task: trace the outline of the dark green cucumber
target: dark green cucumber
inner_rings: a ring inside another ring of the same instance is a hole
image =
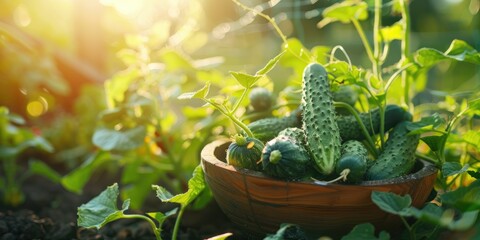
[[[363,181],[367,168],[368,151],[361,142],[354,140],[350,140],[342,144],[342,152],[341,156],[336,165],[335,172],[340,175],[345,169],[349,169],[349,172],[347,176],[346,182],[353,183],[358,183]]]
[[[417,134],[408,136],[409,130],[407,129],[408,121],[404,121],[395,126],[389,134],[388,140],[386,142],[383,150],[373,164],[367,171],[365,177],[369,180],[376,180],[389,179],[402,176],[408,174],[412,170],[416,160],[415,156],[415,152],[418,145],[420,136]]]
[[[301,122],[298,115],[296,111],[293,111],[289,116],[281,117],[280,118],[274,117],[261,119],[253,122],[247,125],[247,126],[251,131],[253,133],[254,137],[264,142],[266,142],[274,138],[278,135],[280,131],[290,127],[301,127]]]
[[[303,145],[297,143],[295,140],[288,137],[280,136],[267,142],[263,150],[262,157],[263,172],[267,175],[276,178],[286,180],[299,180],[307,177],[311,167],[311,161],[308,152]]]
[[[336,119],[339,128],[340,134],[342,141],[355,140],[361,141],[366,138],[361,129],[360,125],[357,121],[353,115],[346,115],[344,116],[338,116]],[[399,106],[395,105],[387,105],[385,109],[385,120],[384,127],[386,132],[392,128],[400,122],[405,121],[409,121],[412,119],[412,115]],[[359,113],[359,116],[368,131],[370,135],[374,135],[379,133],[380,129],[380,112],[378,108],[366,113]]]
[[[264,147],[264,143],[256,138],[246,137],[240,135],[236,135],[234,140],[229,146],[227,150],[227,157],[226,159],[228,164],[233,166],[245,168],[255,170],[260,170],[261,166],[258,163],[261,159],[262,152]]]
[[[302,127],[306,136],[306,146],[316,164],[317,169],[321,174],[326,175],[333,173],[337,161],[340,157],[341,141],[335,113],[328,75],[324,67],[318,64],[314,63],[308,65],[304,70],[303,76],[302,95],[302,102],[301,106],[303,111],[302,122]]]
[[[272,94],[268,89],[260,87],[256,87],[251,90],[249,95],[250,105],[252,106],[253,110],[258,112],[265,111],[269,110],[272,107],[273,103],[273,99]]]

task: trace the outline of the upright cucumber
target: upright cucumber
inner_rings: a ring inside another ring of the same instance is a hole
[[[388,140],[386,142],[383,151],[366,172],[366,179],[371,180],[377,180],[394,178],[408,174],[412,170],[415,163],[415,152],[418,145],[420,136],[418,134],[412,135],[408,135],[409,131],[407,127],[409,121],[405,121],[396,125],[389,134]]]
[[[303,74],[302,97],[302,108],[303,112],[302,121],[302,128],[304,129],[306,137],[306,145],[316,165],[317,169],[321,174],[328,175],[334,171],[336,163],[340,156],[341,143],[339,131],[335,116],[335,109],[333,105],[332,94],[330,90],[330,85],[327,73],[324,67],[313,62],[306,67]]]
[[[336,117],[336,120],[339,128],[342,141],[355,140],[361,141],[366,138],[361,129],[360,125],[353,115],[344,115]],[[389,130],[399,123],[403,121],[409,121],[412,119],[412,115],[399,106],[395,105],[387,105],[385,109],[385,119],[384,126],[385,132]],[[380,112],[377,107],[369,112],[363,113],[359,113],[359,116],[368,131],[370,135],[374,135],[380,132]]]
[[[336,165],[335,172],[340,175],[346,168],[350,172],[348,173],[346,182],[353,183],[358,183],[362,181],[366,172],[367,168],[368,151],[361,142],[354,140],[349,140],[342,144],[341,156]]]

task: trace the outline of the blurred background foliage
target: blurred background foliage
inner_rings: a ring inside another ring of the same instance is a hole
[[[52,157],[56,163],[69,170],[83,164],[64,179],[64,186],[75,192],[81,192],[84,182],[74,186],[75,176],[91,175],[93,166],[103,163],[105,158],[115,159],[114,166],[125,166],[123,184],[140,185],[144,190],[124,188],[127,194],[141,198],[150,190],[149,186],[160,179],[177,178],[180,182],[168,184],[171,190],[179,192],[198,162],[200,148],[213,136],[234,131],[215,127],[223,119],[208,109],[195,109],[176,99],[181,93],[196,90],[208,81],[212,82],[212,91],[218,91],[226,86],[234,86],[234,80],[227,75],[228,71],[255,72],[280,51],[282,40],[267,21],[237,6],[233,1],[220,0],[0,0],[0,106],[4,106],[27,119],[27,125],[46,137],[56,150]],[[368,60],[356,31],[351,25],[333,24],[317,29],[323,9],[339,1],[303,0],[242,0],[243,4],[262,11],[273,18],[287,37],[299,39],[305,47],[342,45],[353,60],[353,65],[368,65]],[[445,51],[453,39],[462,39],[476,49],[480,49],[480,0],[412,0],[410,6],[412,35],[411,50],[428,47]],[[480,69],[472,64],[447,62],[430,70],[426,91],[415,99],[419,102],[431,102],[444,97],[444,92],[455,93],[478,91],[480,86]],[[277,93],[288,83],[289,69],[276,68],[268,74],[275,83],[273,91]],[[383,25],[393,24],[401,18],[389,12],[394,1],[384,0]],[[391,52],[400,52],[399,42],[393,42]],[[373,20],[367,20],[364,29],[372,29]],[[236,89],[222,89],[233,95],[241,93]],[[392,65],[400,57],[391,54]],[[165,176],[157,176],[156,171],[166,171]],[[178,157],[171,152],[183,152]],[[141,199],[131,204],[140,205]],[[369,6],[373,6],[373,0],[369,0]]]

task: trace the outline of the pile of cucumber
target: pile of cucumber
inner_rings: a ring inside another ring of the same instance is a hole
[[[319,64],[313,63],[305,68],[303,75],[302,95],[300,107],[287,116],[265,118],[251,122],[248,126],[255,137],[236,136],[227,151],[227,163],[236,166],[261,171],[274,178],[292,181],[312,178],[328,180],[337,178],[341,175],[344,182],[353,184],[368,180],[378,180],[394,178],[408,174],[412,171],[415,161],[415,153],[419,140],[419,136],[409,134],[408,123],[413,119],[408,112],[396,105],[387,105],[384,112],[384,131],[388,133],[388,138],[375,160],[364,145],[366,132],[371,136],[380,133],[381,123],[379,109],[374,109],[369,112],[357,113],[366,131],[362,130],[361,125],[353,115],[335,108],[333,101],[340,97],[353,106],[356,97],[345,91],[340,91],[338,96],[333,96],[325,67]],[[259,91],[255,91],[255,97],[250,99],[253,107],[264,106],[254,102],[255,99],[263,99]]]

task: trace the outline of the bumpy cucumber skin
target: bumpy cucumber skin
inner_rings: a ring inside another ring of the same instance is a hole
[[[336,119],[339,128],[340,134],[342,141],[355,140],[361,141],[365,139],[365,135],[363,133],[358,123],[353,115],[347,115],[345,116],[338,116]],[[395,105],[387,105],[385,109],[385,119],[384,128],[386,132],[402,121],[409,121],[412,119],[412,115],[399,106]],[[370,135],[374,135],[380,132],[380,112],[378,108],[365,113],[359,113],[360,118],[367,129]]]
[[[291,127],[283,130],[278,134],[278,137],[286,137],[291,139],[300,145],[305,145],[306,141],[305,140],[305,134],[303,130],[303,129],[295,127]]]
[[[316,164],[317,169],[321,174],[328,175],[333,173],[336,163],[340,156],[341,143],[339,131],[335,115],[335,110],[333,104],[332,94],[330,90],[330,85],[325,67],[315,63],[311,63],[306,67],[303,74],[302,97],[302,108],[303,112],[302,121],[302,126],[306,135],[306,146]]]
[[[261,159],[262,153],[264,147],[264,143],[258,139],[249,137],[245,137],[246,143],[244,144],[239,144],[234,141],[230,144],[227,150],[227,157],[226,159],[228,164],[233,166],[245,168],[253,170],[261,170],[261,165],[256,163]]]
[[[365,174],[365,178],[368,180],[376,180],[389,179],[402,176],[408,174],[412,170],[416,160],[415,156],[415,152],[419,142],[420,136],[417,134],[408,136],[409,130],[407,129],[408,121],[404,121],[395,126],[389,134],[388,140],[386,142],[382,152]]]
[[[346,182],[351,183],[358,183],[363,181],[367,168],[368,151],[361,142],[354,140],[350,140],[342,144],[341,156],[336,165],[335,172],[339,174],[346,169],[350,169]]]
[[[301,122],[295,110],[288,116],[283,117],[279,118],[274,117],[270,118],[266,118],[255,121],[247,125],[247,126],[251,131],[253,133],[254,137],[264,142],[266,142],[274,138],[283,130],[290,127],[301,127]]]
[[[267,142],[262,153],[262,162],[263,172],[267,175],[279,179],[293,181],[302,179],[308,176],[311,168],[311,161],[308,152],[303,145],[299,144],[293,139],[283,136],[279,136]],[[281,155],[281,158],[275,162],[270,161],[270,157],[273,151],[279,151]]]

